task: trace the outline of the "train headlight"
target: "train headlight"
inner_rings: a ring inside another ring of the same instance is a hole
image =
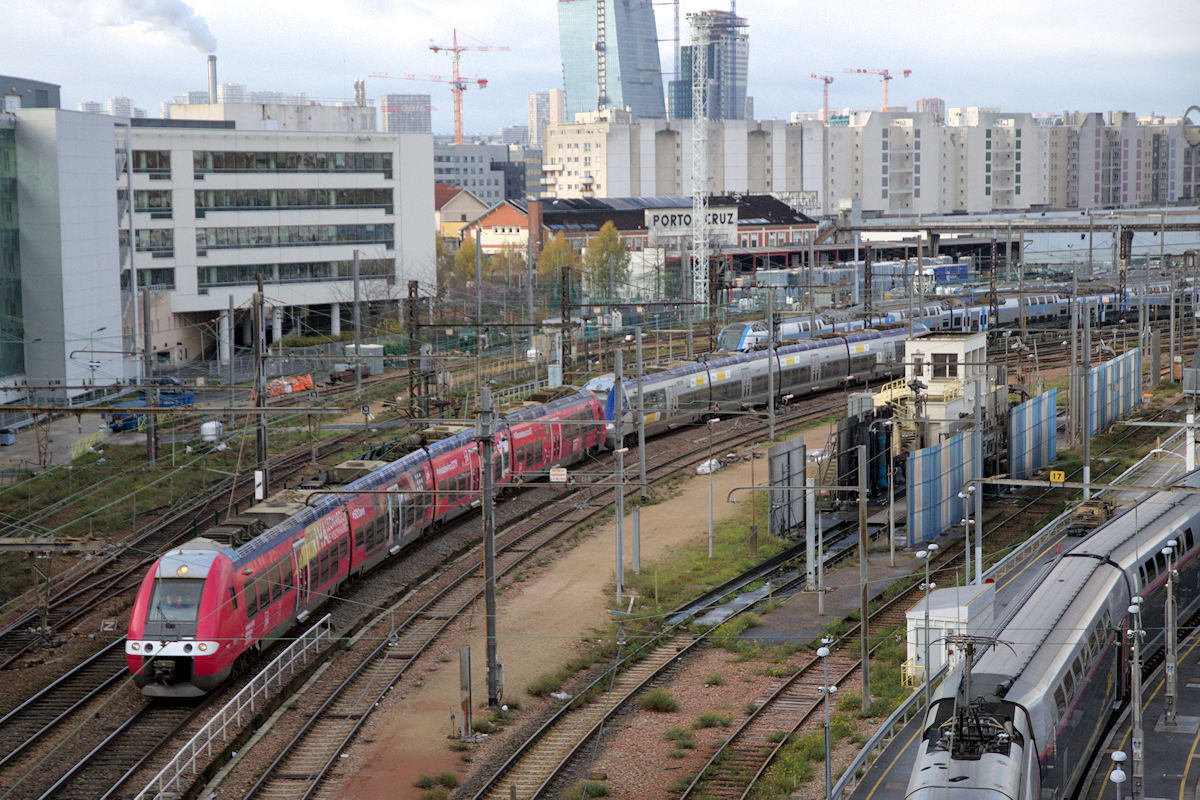
[[[190,653],[193,649],[191,643],[183,645],[183,649],[185,653]]]
[[[149,643],[146,643],[145,648],[144,648],[146,652],[152,652],[153,648],[153,645]]]
[[[184,564],[177,568],[177,576],[181,577],[186,575],[189,569],[188,565]]]
[[[136,651],[140,651],[141,647],[140,643],[134,642],[130,644],[130,646],[132,650]]]
[[[201,643],[197,645],[198,649],[202,652],[207,652],[209,646],[205,643]]]

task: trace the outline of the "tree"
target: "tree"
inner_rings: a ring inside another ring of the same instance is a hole
[[[629,268],[631,257],[626,245],[620,238],[614,223],[610,220],[603,225],[599,232],[588,244],[583,255],[583,270],[586,282],[593,298],[611,299],[617,296],[620,289],[628,284]]]
[[[476,249],[474,237],[466,236],[455,253],[453,259],[449,283],[456,288],[463,288],[475,279],[475,267]]]
[[[560,268],[564,266],[573,268],[579,265],[579,257],[566,240],[562,232],[558,232],[552,240],[544,246],[538,260],[538,280],[544,282],[557,281],[559,278]]]
[[[439,294],[444,293],[448,288],[456,283],[454,268],[454,254],[450,252],[442,235],[436,235],[435,240],[435,259],[438,289]]]
[[[523,251],[515,246],[506,246],[492,256],[486,257],[485,275],[488,280],[498,283],[502,282],[520,285],[524,283],[524,273],[526,269],[526,261]]]

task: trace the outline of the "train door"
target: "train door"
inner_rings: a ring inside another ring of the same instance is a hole
[[[558,423],[549,425],[550,453],[550,463],[556,464],[563,458],[563,426]]]
[[[295,572],[296,607],[299,612],[306,607],[309,598],[310,586],[309,566],[307,556],[305,551],[306,539],[301,538],[293,542],[293,552]]]
[[[405,495],[399,491],[397,487],[392,487],[386,496],[387,508],[387,519],[388,529],[387,542],[390,552],[394,553],[402,538],[404,523],[404,505]]]

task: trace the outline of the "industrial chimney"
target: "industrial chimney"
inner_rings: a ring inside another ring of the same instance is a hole
[[[215,104],[218,98],[217,81],[216,58],[215,54],[210,54],[207,59],[208,77],[208,87],[209,103]]]

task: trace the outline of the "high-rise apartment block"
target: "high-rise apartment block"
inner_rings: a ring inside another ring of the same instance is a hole
[[[83,101],[78,103],[77,110],[81,112],[95,114],[103,114],[107,113],[105,104],[94,101]]]
[[[565,102],[565,92],[561,88],[552,90],[538,91],[529,93],[528,100],[530,146],[538,148],[544,146],[546,126],[553,124],[560,124],[567,122]]]
[[[818,121],[723,120],[709,133],[708,184],[713,193],[807,192],[824,211],[836,210],[839,200],[859,200],[863,212],[894,215],[968,213],[1175,204],[1200,198],[1200,149],[1186,134],[1200,142],[1200,129],[1179,119],[1139,121],[1131,114],[1067,114],[1049,127],[1029,113],[1006,113],[991,108],[948,109],[946,125],[929,112],[850,111],[844,125],[827,126]],[[691,120],[634,120],[626,112],[608,111],[581,116],[577,122],[548,127],[544,161],[543,196],[558,198],[680,195],[691,189]]]
[[[703,30],[707,32],[707,43],[703,45],[707,80],[708,119],[748,119],[747,83],[748,65],[748,39],[746,19],[727,11],[710,10],[688,16],[700,18]],[[692,119],[693,79],[697,44],[681,46],[680,53],[681,73],[678,79],[670,82],[670,118],[675,119]]]
[[[382,130],[386,132],[399,133],[432,133],[431,116],[431,94],[384,94],[381,99]]]
[[[651,0],[558,0],[559,33],[568,119],[573,119],[576,113],[608,109],[628,110],[636,119],[661,119],[666,117],[657,29]]]
[[[922,98],[917,100],[916,105],[916,111],[920,113],[928,113],[932,115],[937,122],[944,122],[946,118],[946,105],[944,100],[940,98]]]

